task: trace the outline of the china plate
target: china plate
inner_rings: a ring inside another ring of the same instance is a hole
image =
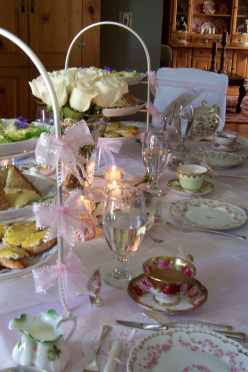
[[[131,350],[127,364],[127,371],[130,372],[210,372],[248,372],[248,352],[240,344],[210,330],[198,327],[178,327],[171,330],[164,331],[150,335],[142,340]]]
[[[34,175],[27,172],[22,172],[27,178],[41,193],[41,200],[52,198],[56,195],[56,183],[53,179],[40,175]],[[16,220],[22,218],[29,218],[33,216],[32,208],[32,204],[25,206],[21,208],[11,208],[4,210],[0,210],[0,217],[1,223]]]
[[[38,255],[33,257],[30,257],[28,263],[29,266],[23,269],[4,269],[0,270],[0,281],[2,280],[6,280],[19,278],[31,274],[32,270],[37,268],[42,265],[48,262],[52,256],[53,257],[56,254],[57,250],[57,245],[55,242],[55,245],[49,249],[49,250]]]
[[[220,201],[208,199],[196,198],[194,199],[189,199],[179,200],[171,204],[170,209],[170,213],[173,218],[179,223],[197,227],[202,228],[220,230],[225,230],[242,227],[247,221],[247,215],[245,211],[241,208],[232,204]]]
[[[205,161],[210,167],[217,168],[230,168],[238,166],[242,164],[247,158],[248,157],[246,152],[231,152],[215,150],[204,150],[197,154],[193,154],[194,159],[200,161],[198,160]]]
[[[103,137],[99,137],[103,140],[109,140],[117,142],[119,142],[117,141],[125,143],[128,142],[134,142],[138,139],[140,139],[141,133],[145,131],[146,127],[146,123],[145,122],[133,121],[118,121],[123,127],[127,126],[128,127],[135,127],[139,129],[138,133],[134,136],[110,137],[107,136]],[[113,119],[112,122],[115,122]]]
[[[103,116],[108,117],[113,117],[126,116],[131,115],[136,113],[145,107],[145,103],[143,101],[139,100],[137,100],[137,104],[123,107],[109,108],[105,108],[102,110]]]
[[[150,290],[146,285],[145,274],[142,274],[137,277],[133,278],[129,283],[128,288],[128,293],[131,298],[138,304],[142,307],[148,310],[152,310],[174,314],[178,314],[191,311],[197,308],[206,302],[208,296],[208,292],[206,288],[198,281],[196,279],[192,279],[192,287],[187,296],[180,296],[180,301],[175,302],[173,298],[176,300],[176,296],[169,296],[174,304],[161,304],[155,299],[153,290]]]
[[[167,186],[172,190],[180,194],[181,195],[193,196],[199,195],[201,196],[206,195],[210,193],[214,190],[214,184],[208,181],[204,181],[200,189],[200,190],[194,192],[183,189],[178,179],[173,179],[168,181]]]

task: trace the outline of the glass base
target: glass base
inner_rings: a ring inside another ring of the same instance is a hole
[[[113,272],[104,272],[102,275],[102,277],[104,281],[106,284],[115,288],[122,289],[126,290],[131,279],[131,274],[129,273],[128,272],[126,277],[121,277],[119,278],[115,277]]]

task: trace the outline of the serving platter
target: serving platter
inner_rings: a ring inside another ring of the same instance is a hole
[[[191,226],[199,227],[208,229],[223,230],[227,230],[242,227],[247,221],[247,213],[241,208],[232,204],[220,201],[208,199],[196,198],[191,199],[185,199],[174,202],[170,206],[170,213],[174,220],[183,225],[187,224]]]
[[[127,366],[128,372],[173,372],[230,372],[235,371],[244,372],[248,371],[248,351],[238,343],[212,331],[206,328],[193,326],[185,327],[178,326],[172,330],[164,331],[150,335],[140,341],[131,351],[128,359]]]
[[[30,174],[28,171],[23,173],[28,180],[28,181],[32,183],[36,189],[40,191],[42,197],[36,202],[40,202],[49,199],[53,198],[56,194],[56,182],[54,179],[38,174]],[[21,208],[11,208],[3,210],[0,210],[0,217],[1,223],[5,222],[5,223],[20,219],[21,218],[28,218],[32,217],[33,213],[32,208],[32,204],[25,206]]]

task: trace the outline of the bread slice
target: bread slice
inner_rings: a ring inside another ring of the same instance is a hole
[[[13,165],[12,165],[8,167],[8,172],[5,184],[5,189],[21,189],[35,191],[40,197],[41,195],[41,194],[39,190],[35,188],[35,186],[24,176],[20,170]]]
[[[0,256],[0,265],[5,268],[14,269],[24,269],[26,266],[25,260],[21,259],[15,260],[14,259],[2,258]]]
[[[39,244],[34,246],[30,246],[30,247],[25,246],[25,250],[32,256],[34,256],[42,253],[49,250],[50,249],[57,243],[57,239],[53,239],[46,242],[42,242]]]
[[[0,189],[0,210],[4,210],[9,208],[9,206],[10,206],[7,198],[3,189]]]
[[[11,188],[5,188],[5,197],[9,206],[9,207],[16,208],[20,208],[32,202],[37,201],[40,199],[40,194],[38,193],[34,190],[27,189]]]

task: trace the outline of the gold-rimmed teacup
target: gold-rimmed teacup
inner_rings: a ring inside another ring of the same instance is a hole
[[[177,176],[180,184],[182,188],[189,191],[196,192],[200,190],[207,174],[209,170],[206,166],[194,164],[183,164],[185,165],[180,165],[177,169]]]

